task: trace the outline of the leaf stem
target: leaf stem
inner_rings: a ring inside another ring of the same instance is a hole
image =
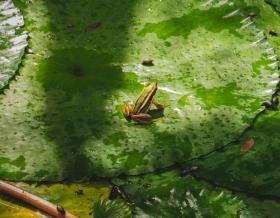
[[[62,213],[61,210],[58,210],[58,206],[51,203],[37,196],[23,190],[15,186],[1,180],[0,181],[0,193],[4,193],[22,201],[23,201],[32,206],[56,218],[75,218],[77,217],[73,215],[68,212]]]

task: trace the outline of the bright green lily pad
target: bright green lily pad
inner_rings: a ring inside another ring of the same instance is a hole
[[[15,74],[21,61],[24,51],[24,50],[27,45],[27,34],[21,30],[24,23],[23,18],[19,10],[15,6],[11,0],[2,0],[0,3],[0,90],[7,85],[9,81]]]
[[[247,16],[252,9],[229,2],[224,4],[216,3],[205,5],[205,1],[188,0],[172,1],[76,1],[37,1],[22,7],[26,20],[26,28],[31,34],[30,46],[35,54],[27,55],[17,81],[13,83],[1,100],[0,127],[3,133],[0,137],[0,148],[7,163],[0,171],[3,178],[10,179],[36,180],[87,179],[93,176],[110,176],[123,173],[128,174],[138,174],[198,157],[234,140],[250,125],[253,119],[264,108],[260,105],[269,99],[278,82],[277,65],[269,57],[276,55],[262,33]],[[126,121],[120,112],[124,101],[134,101],[145,83],[156,80],[159,85],[157,100],[170,106],[165,110],[164,117],[149,125],[137,125]],[[21,154],[25,160],[25,165],[21,172],[27,174],[10,177],[10,173],[18,173],[18,168],[12,164]],[[154,59],[154,67],[141,66],[141,61],[148,58]]]
[[[115,181],[126,194],[130,202],[134,206],[133,211],[136,217],[161,217],[165,218],[186,217],[226,217],[230,218],[237,217],[277,217],[280,210],[280,204],[272,201],[265,200],[261,201],[238,194],[234,194],[221,188],[214,187],[206,183],[197,180],[190,176],[182,177],[175,171],[171,171],[166,173],[131,178],[127,180],[117,180]]]
[[[279,111],[267,111],[258,118],[252,129],[248,130],[237,143],[233,143],[226,149],[206,157],[208,159],[196,161],[194,164],[198,165],[200,169],[197,173],[197,175],[211,181],[233,189],[245,191],[271,197],[272,198],[280,196],[280,191],[279,182],[280,178],[279,169],[280,162],[278,156],[280,139],[279,134],[279,125],[280,115]],[[279,33],[280,30],[279,24],[280,22],[280,16],[272,10],[270,6],[261,1],[250,1],[250,5],[259,7],[261,16],[258,22],[267,33],[272,29]],[[249,151],[244,153],[240,151],[240,145],[250,138],[255,139],[255,146]],[[280,38],[267,34],[271,42],[277,49],[278,55],[280,51]]]

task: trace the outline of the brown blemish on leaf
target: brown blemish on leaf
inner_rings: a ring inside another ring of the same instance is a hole
[[[142,63],[142,65],[147,66],[154,66],[153,60],[151,59],[146,59],[148,60],[143,60]]]
[[[240,150],[245,152],[248,151],[253,148],[255,144],[255,140],[253,139],[249,139],[247,140],[242,144],[240,146]]]
[[[101,22],[94,22],[90,23],[85,29],[85,32],[93,32],[94,31],[101,26]]]

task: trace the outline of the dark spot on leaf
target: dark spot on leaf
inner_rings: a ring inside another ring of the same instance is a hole
[[[79,67],[75,67],[72,71],[72,74],[78,77],[80,77],[84,75],[85,73],[83,69]]]
[[[93,32],[94,31],[101,26],[101,22],[92,22],[92,23],[88,25],[85,29],[85,32]]]
[[[74,24],[70,22],[66,24],[66,27],[69,28],[73,28],[74,26]]]
[[[279,34],[274,30],[270,30],[269,33],[271,36],[277,36]]]
[[[148,60],[143,60],[142,63],[142,65],[147,66],[154,66],[153,60],[151,59],[146,59]]]
[[[266,109],[272,110],[276,110],[278,109],[279,101],[278,97],[277,96],[273,96],[270,102],[265,102],[261,105],[264,106],[265,106]]]
[[[77,195],[84,195],[84,193],[82,189],[78,189],[80,190],[76,190],[75,193]]]

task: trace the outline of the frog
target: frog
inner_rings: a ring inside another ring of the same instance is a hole
[[[122,112],[125,118],[129,121],[133,121],[139,124],[149,124],[153,122],[154,121],[153,117],[149,114],[149,110],[150,112],[153,105],[158,110],[163,112],[163,111],[167,106],[168,105],[161,104],[154,100],[154,97],[158,89],[157,82],[152,82],[146,85],[145,85],[143,89],[137,98],[133,105],[131,105],[127,102],[125,103],[123,107]]]

